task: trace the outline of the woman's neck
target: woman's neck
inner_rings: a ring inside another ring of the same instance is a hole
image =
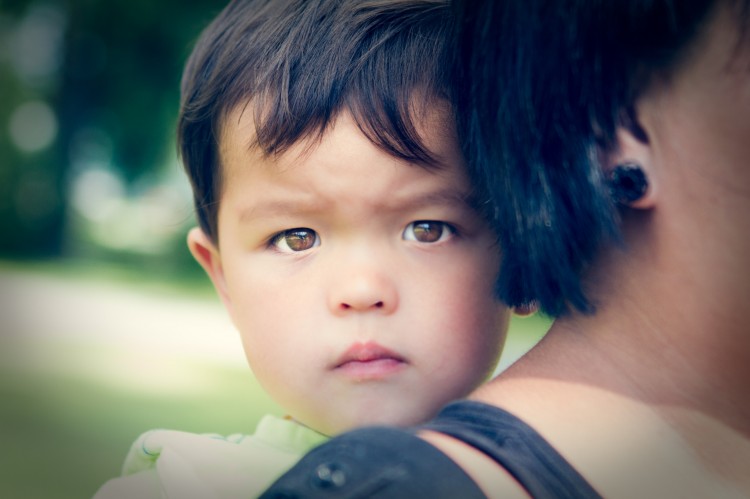
[[[750,302],[750,227],[741,231],[735,205],[730,213],[721,203],[714,202],[711,207],[696,205],[693,210],[683,207],[682,212],[638,213],[626,220],[626,248],[609,251],[590,278],[597,311],[593,316],[572,315],[555,322],[549,339],[560,337],[560,342],[591,353],[591,362],[602,360],[601,373],[594,369],[590,382],[612,385],[649,404],[678,406],[696,410],[715,418],[750,438],[750,400],[747,385],[750,380],[750,332],[747,307]],[[695,217],[706,217],[705,223],[696,223]],[[581,376],[590,368],[581,367]]]

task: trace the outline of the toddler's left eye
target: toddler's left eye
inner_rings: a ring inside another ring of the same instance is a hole
[[[455,234],[455,229],[445,222],[433,221],[416,221],[409,224],[405,229],[403,233],[403,239],[408,240],[424,243],[434,243],[447,240]]]

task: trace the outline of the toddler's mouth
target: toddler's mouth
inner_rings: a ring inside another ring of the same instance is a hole
[[[355,343],[344,352],[335,363],[334,370],[359,381],[382,379],[400,371],[408,365],[406,358],[374,342]]]

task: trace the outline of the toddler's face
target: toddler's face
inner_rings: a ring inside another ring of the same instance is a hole
[[[444,403],[467,394],[487,377],[496,365],[505,338],[508,310],[493,297],[493,285],[500,264],[494,237],[467,200],[470,188],[454,135],[446,131],[445,116],[436,111],[427,121],[429,128],[422,131],[426,143],[442,162],[442,167],[431,170],[396,159],[374,146],[345,113],[317,144],[299,144],[279,157],[265,158],[247,145],[253,134],[252,112],[235,112],[228,117],[222,138],[223,187],[218,221],[219,244],[217,249],[197,231],[190,235],[193,252],[209,271],[240,334],[252,370],[269,394],[297,420],[328,435],[366,424],[410,425],[430,418]]]

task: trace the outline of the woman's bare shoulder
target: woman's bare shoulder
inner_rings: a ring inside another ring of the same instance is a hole
[[[432,431],[421,431],[419,436],[437,448],[460,465],[479,487],[488,498],[528,498],[528,495],[508,471],[501,467],[489,457],[476,449],[450,436]]]
[[[689,410],[635,397],[591,383],[583,383],[567,379],[522,375],[517,371],[493,380],[472,394],[472,399],[500,407],[518,417],[535,430],[597,490],[606,497],[631,497],[635,496],[662,497],[745,497],[747,493],[730,484],[722,474],[721,457],[700,455],[697,450],[707,448],[704,436],[726,433],[727,429],[717,430],[718,423],[703,415],[686,416]],[[739,443],[735,440],[733,456],[741,455],[750,458],[750,441],[741,439],[744,448],[737,450]],[[721,442],[715,444],[726,452],[728,438]],[[469,461],[468,453],[460,452],[458,456]],[[692,427],[682,421],[693,421]]]

